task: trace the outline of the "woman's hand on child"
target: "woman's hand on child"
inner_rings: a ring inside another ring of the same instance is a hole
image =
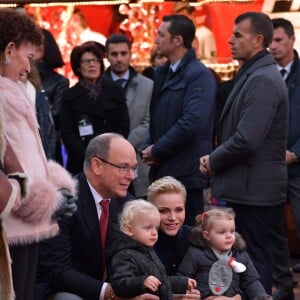
[[[219,296],[211,296],[207,298],[204,299],[207,300],[240,300],[242,299],[240,295],[238,294],[234,295],[236,296],[231,297],[221,296],[223,295]]]
[[[130,299],[131,300],[160,300],[158,296],[152,294],[146,293],[141,295],[140,295]],[[125,298],[121,298],[117,296],[115,296],[114,299],[117,300],[128,300],[128,298],[124,299]]]
[[[197,300],[201,299],[201,295],[199,290],[193,289],[191,291],[187,291],[187,293],[185,294],[174,294],[173,296],[173,300]]]
[[[144,287],[150,289],[152,291],[157,291],[159,286],[161,285],[161,283],[156,277],[152,276],[148,276],[145,280],[144,283]]]
[[[132,299],[133,300],[159,300],[159,297],[158,296],[146,293],[145,294],[138,296]]]

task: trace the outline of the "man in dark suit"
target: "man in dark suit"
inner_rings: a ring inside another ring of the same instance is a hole
[[[293,25],[289,20],[281,18],[274,18],[272,22],[274,29],[273,38],[269,48],[271,53],[275,59],[276,65],[287,85],[289,97],[289,125],[287,147],[285,155],[285,160],[288,172],[287,193],[287,199],[291,207],[296,224],[297,233],[300,237],[300,149],[300,127],[299,118],[300,108],[299,104],[300,92],[300,62],[298,54],[294,48],[295,40],[295,33]],[[272,230],[270,236],[270,243],[272,251],[273,269],[273,284],[277,287],[273,295],[273,300],[294,300],[295,296],[293,290],[294,281],[292,273],[290,269],[290,258],[288,244],[284,211],[281,211],[281,215],[272,215]]]
[[[98,136],[91,140],[87,148],[84,164],[84,172],[78,175],[79,189],[78,208],[76,213],[71,218],[65,218],[60,221],[60,232],[58,236],[41,244],[40,269],[45,276],[52,293],[50,299],[56,300],[60,299],[69,300],[81,299],[96,300],[105,300],[114,298],[111,285],[105,281],[105,267],[102,260],[104,249],[101,240],[102,229],[99,225],[102,213],[102,201],[109,200],[109,222],[114,222],[121,210],[124,203],[131,198],[127,191],[129,185],[136,176],[137,164],[135,150],[129,142],[118,134],[109,133]],[[138,297],[138,299],[158,299],[151,295],[145,294]]]

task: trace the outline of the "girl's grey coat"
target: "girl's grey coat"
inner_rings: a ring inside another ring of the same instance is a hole
[[[237,294],[242,294],[242,290],[246,295],[248,300],[254,299],[258,296],[267,295],[265,290],[259,280],[259,276],[245,248],[245,243],[241,237],[237,234],[235,244],[232,250],[232,256],[239,262],[246,266],[246,271],[242,273],[237,273],[233,272],[232,284],[223,296],[232,297]],[[218,259],[211,248],[202,248],[194,246],[190,246],[187,251],[178,269],[178,274],[197,279],[197,288],[201,294],[201,300],[213,295],[209,287],[209,272],[212,266]]]

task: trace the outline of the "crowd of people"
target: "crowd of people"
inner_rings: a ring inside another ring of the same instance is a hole
[[[50,32],[39,27],[29,16],[11,9],[0,9],[0,266],[0,300],[94,300],[125,299],[142,300],[197,299],[220,300],[293,300],[293,276],[290,265],[284,215],[284,207],[287,200],[291,203],[299,235],[300,157],[300,126],[297,121],[300,74],[298,54],[294,48],[295,36],[293,25],[286,19],[271,19],[262,12],[246,12],[236,17],[229,43],[233,59],[239,61],[241,67],[230,84],[217,82],[213,73],[197,58],[193,46],[196,30],[193,20],[181,13],[163,16],[156,40],[156,55],[164,60],[150,69],[150,78],[140,74],[130,65],[131,41],[124,34],[113,34],[105,39],[105,46],[96,41],[86,41],[74,47],[70,57],[72,69],[79,81],[71,88],[67,79],[55,72],[55,68],[63,65],[61,54]],[[210,188],[215,207],[204,197],[206,188]],[[61,155],[61,141],[67,152],[66,168]],[[109,68],[104,68],[104,56],[109,61]],[[300,265],[295,265],[294,271],[300,271]]]

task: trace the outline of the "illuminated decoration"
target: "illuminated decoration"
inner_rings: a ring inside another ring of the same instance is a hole
[[[45,7],[62,6],[89,5],[115,5],[126,4],[129,2],[126,0],[105,0],[103,1],[92,1],[84,2],[80,1],[74,2],[61,2],[37,3],[31,3],[27,5],[30,7]]]
[[[1,8],[13,8],[17,7],[17,4],[15,3],[10,4],[6,3],[8,4],[2,4],[1,2],[0,7]]]
[[[201,0],[198,2],[190,2],[189,5],[192,6],[200,6],[205,4],[216,3],[230,3],[228,4],[233,3],[250,3],[254,1],[255,0]]]
[[[70,21],[73,10],[85,6],[99,6],[99,11],[104,12],[110,11],[119,16],[106,19],[106,17],[99,19],[100,24],[109,24],[102,32],[99,26],[94,26],[94,30],[98,31],[107,36],[112,33],[118,32],[122,32],[128,35],[132,41],[132,65],[139,71],[150,65],[151,50],[155,47],[155,40],[157,36],[157,32],[162,16],[173,11],[174,2],[166,0],[127,0],[87,1],[83,0],[79,1],[71,1],[65,0],[61,2],[57,0],[54,2],[47,2],[47,0],[21,0],[19,1],[9,1],[11,6],[13,2],[21,4],[28,13],[34,16],[38,24],[42,27],[52,32],[62,52],[64,61],[66,64],[63,70],[57,70],[74,82],[74,76],[69,63],[70,53],[73,48],[79,41],[74,28],[74,22]],[[252,4],[248,4],[263,0],[191,0],[189,1],[179,1],[189,3],[190,6],[199,6],[196,11],[198,12],[196,18],[201,16],[198,10],[208,6],[211,2],[212,11],[219,12],[213,3],[220,3],[221,11],[227,11],[231,4],[236,4],[239,8],[241,3],[246,3],[245,10],[249,10]],[[209,66],[222,76],[223,79],[229,79],[236,70],[236,66],[231,64],[232,58],[225,50],[220,56],[218,48],[218,56],[213,60],[207,63],[216,63]],[[233,29],[225,27],[224,20],[222,22],[218,21],[226,30],[223,35],[228,37]],[[219,47],[223,49],[228,42],[220,37]],[[228,20],[232,22],[235,14],[230,11]],[[93,8],[93,21],[97,20],[96,10]],[[213,29],[214,24],[209,23],[207,27]],[[217,14],[213,16],[210,12],[207,15],[217,18]],[[111,10],[101,5],[113,7]],[[213,33],[217,32],[218,28],[214,28]],[[3,5],[6,0],[0,0]],[[238,12],[243,10],[238,8]]]
[[[45,7],[64,6],[73,5],[71,6],[86,5],[114,5],[129,4],[133,7],[138,7],[145,3],[164,3],[166,0],[110,0],[90,1],[86,0],[80,1],[68,0],[58,1],[52,2],[54,1],[38,0],[31,0],[30,2],[25,0],[16,1],[6,0],[2,0],[0,6],[1,7],[15,7],[26,4],[31,7]],[[190,1],[181,1],[184,2],[189,2],[189,6],[200,6],[205,4],[214,3],[246,3],[255,1],[253,0],[192,0]]]
[[[125,1],[120,1],[109,1],[115,3],[119,3],[119,13],[124,16],[124,20],[120,23],[119,27],[120,31],[128,35],[132,42],[132,56],[131,63],[140,70],[150,65],[150,58],[155,39],[160,22],[158,14],[163,8],[163,4],[151,3],[141,3],[129,4]],[[42,4],[32,3],[25,6],[26,11],[30,14],[34,16],[38,24],[42,27],[52,32],[58,44],[66,64],[62,73],[73,82],[75,79],[69,63],[70,54],[74,46],[81,44],[74,22],[72,15],[75,7],[75,3],[56,3],[57,7],[56,11],[47,10],[48,7],[54,6],[54,3],[44,3]],[[107,4],[107,1],[89,2],[89,4],[99,5],[103,3]]]
[[[132,64],[141,68],[147,67],[150,63],[150,59],[151,51],[154,45],[154,41],[156,36],[160,20],[158,16],[158,12],[163,8],[156,4],[152,3],[150,4],[142,3],[133,4],[127,5],[124,4],[119,7],[119,13],[125,15],[129,16],[120,24],[120,29],[122,30],[130,36],[132,40]]]
[[[222,81],[226,81],[232,79],[235,75],[237,72],[239,68],[239,65],[237,61],[232,61],[234,62],[224,63],[206,63],[205,65],[209,68],[213,69],[219,76]]]

